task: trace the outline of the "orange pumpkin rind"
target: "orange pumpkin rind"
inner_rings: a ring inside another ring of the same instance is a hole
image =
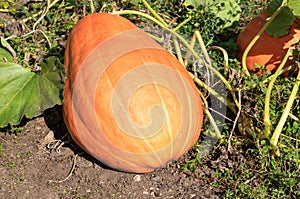
[[[300,24],[294,22],[288,35],[276,38],[264,32],[258,40],[251,49],[246,59],[246,64],[249,71],[252,71],[259,75],[261,74],[260,69],[255,67],[256,65],[265,66],[267,70],[271,71],[271,72],[277,69],[286,53],[289,47],[295,44],[300,41]],[[260,14],[253,18],[243,31],[239,35],[237,39],[238,51],[237,57],[240,62],[244,52],[247,47],[251,41],[257,34],[263,26],[268,16],[264,9]],[[294,63],[289,59],[285,65],[286,67]]]
[[[91,155],[105,164],[115,169],[128,172],[141,173],[150,172],[157,168],[163,167],[170,161],[175,160],[187,152],[198,139],[202,125],[203,118],[202,105],[196,86],[188,73],[175,57],[159,45],[149,36],[125,18],[104,13],[96,13],[83,18],[74,28],[70,34],[67,43],[65,57],[65,65],[67,72],[66,86],[64,92],[63,114],[66,125],[72,137],[78,145]]]

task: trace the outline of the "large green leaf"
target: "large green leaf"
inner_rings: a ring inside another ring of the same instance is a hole
[[[183,4],[186,8],[191,9],[196,9],[201,6],[203,6],[203,8],[206,4],[206,0],[185,0],[184,4]]]
[[[238,21],[240,16],[241,10],[240,6],[237,4],[235,0],[229,0],[225,1],[221,0],[212,0],[210,5],[209,5],[214,13],[217,14],[215,15],[224,21],[223,29],[231,26],[234,22]]]
[[[2,37],[0,37],[0,62],[13,62],[13,60],[15,56],[15,52],[11,47],[7,41]]]
[[[6,40],[2,37],[0,37],[0,43],[1,43],[0,47],[4,49],[5,49],[10,52],[10,53],[13,57],[15,60],[16,56],[16,52],[14,50]],[[1,53],[0,51],[0,55],[1,57]]]
[[[266,32],[276,38],[278,37],[287,35],[289,33],[290,27],[293,23],[295,19],[296,19],[291,10],[287,7],[286,7],[281,10],[281,11],[275,18],[270,25],[266,30]],[[274,0],[270,2],[267,8],[268,16],[270,16],[279,8],[282,3],[282,0]]]
[[[13,62],[13,56],[9,53],[11,52],[9,52],[5,49],[1,47],[0,48],[0,62]]]
[[[0,62],[0,129],[10,124],[13,125],[19,124],[23,116],[30,118],[40,115],[45,109],[52,107],[57,104],[62,104],[62,90],[64,85],[61,70],[61,66],[57,65],[56,58],[48,58],[42,65],[44,64],[43,70],[38,74],[27,69],[15,63]]]
[[[216,17],[220,18],[224,23],[223,28],[230,27],[234,22],[238,21],[240,16],[241,10],[240,6],[237,4],[235,0],[229,0],[225,1],[221,0],[185,0],[184,5],[187,9],[204,9],[201,7],[204,7],[210,12],[214,13]]]
[[[289,0],[288,2],[288,6],[293,13],[295,17],[300,18],[300,0]]]

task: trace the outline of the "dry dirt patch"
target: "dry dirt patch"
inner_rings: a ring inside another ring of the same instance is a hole
[[[93,158],[82,151],[70,138],[64,125],[61,113],[61,108],[59,106],[46,111],[44,115],[26,123],[22,131],[16,134],[0,133],[0,142],[2,146],[0,153],[1,162],[0,163],[0,198],[39,198],[43,199],[62,198],[169,198],[217,198],[222,192],[222,187],[218,187],[212,188],[204,176],[213,176],[214,169],[210,168],[203,169],[203,174],[195,176],[188,175],[177,167],[189,155],[187,155],[177,162],[172,164],[165,168],[146,174],[132,174],[120,172],[109,169]]]

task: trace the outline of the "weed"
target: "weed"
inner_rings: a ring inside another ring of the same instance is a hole
[[[4,144],[0,143],[0,152],[4,151],[3,145]]]

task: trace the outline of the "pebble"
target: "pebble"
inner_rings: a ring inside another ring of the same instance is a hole
[[[149,195],[149,192],[147,191],[143,191],[144,196],[145,195]]]
[[[142,175],[135,175],[133,178],[134,181],[136,182],[140,182],[142,177],[140,176]]]
[[[157,176],[152,179],[152,180],[157,182],[160,181],[160,176]]]
[[[154,197],[158,197],[161,196],[161,193],[159,192],[159,188],[150,187],[150,195]]]

